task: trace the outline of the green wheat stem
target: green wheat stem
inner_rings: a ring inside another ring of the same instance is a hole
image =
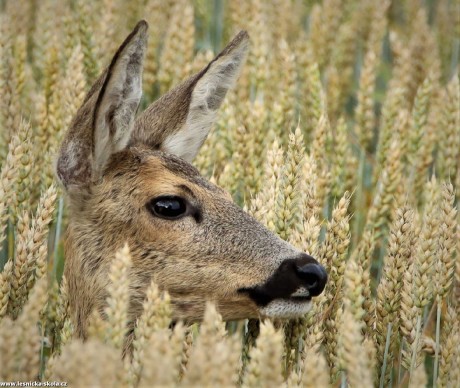
[[[301,368],[301,364],[302,360],[300,356],[301,351],[303,342],[301,338],[298,339],[298,344],[295,350],[295,364],[296,366],[294,370],[297,372],[299,372]]]
[[[40,379],[41,381],[43,379],[46,367],[46,365],[44,353],[44,339],[45,335],[43,325],[40,325],[40,332],[41,336],[40,343],[40,367],[39,371]]]
[[[399,350],[398,365],[397,381],[397,385],[398,387],[401,381],[402,373],[402,349],[400,346]]]
[[[409,377],[409,387],[411,381],[412,375],[415,369],[417,351],[421,333],[421,322],[422,318],[420,314],[419,313],[417,320],[416,331],[416,335],[412,350],[412,354]]]
[[[57,265],[59,249],[59,243],[62,231],[62,224],[63,212],[64,200],[62,196],[59,199],[59,201],[57,219],[55,234],[54,247],[53,273],[53,279],[57,279]]]
[[[9,260],[7,259],[10,257],[14,257],[15,253],[15,252],[16,231],[14,225],[9,219],[8,223],[7,234],[7,241],[8,239],[7,246],[8,246],[7,251],[5,263]]]
[[[382,365],[381,372],[379,387],[382,388],[384,387],[384,383],[385,377],[386,367],[390,343],[390,339],[392,330],[392,326],[391,322],[389,323],[388,323],[386,340],[385,347],[383,363]]]
[[[433,373],[433,387],[437,387],[437,382],[439,358],[439,354],[440,334],[440,323],[441,317],[442,301],[438,299],[437,305],[436,326],[436,336],[435,355]]]
[[[355,226],[353,242],[353,246],[356,246],[359,238],[362,227],[364,217],[363,213],[363,209],[366,208],[362,205],[364,198],[364,181],[365,159],[365,151],[362,147],[360,150],[359,164],[358,173],[359,178],[358,179],[358,186],[356,192],[356,209],[355,222],[354,226]]]

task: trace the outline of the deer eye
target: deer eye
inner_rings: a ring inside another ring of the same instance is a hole
[[[148,203],[147,207],[152,214],[161,218],[170,219],[176,219],[186,214],[187,208],[187,203],[183,198],[175,196],[163,196],[154,199]]]

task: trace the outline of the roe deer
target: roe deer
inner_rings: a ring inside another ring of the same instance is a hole
[[[140,21],[118,50],[107,68],[91,88],[73,120],[61,146],[57,167],[57,174],[66,191],[70,206],[70,221],[67,233],[65,273],[68,282],[71,318],[79,336],[85,337],[88,319],[93,309],[104,311],[108,273],[114,252],[128,242],[133,262],[130,272],[130,318],[132,323],[140,313],[146,289],[152,279],[171,296],[173,318],[194,321],[202,319],[206,300],[213,301],[225,320],[265,316],[286,318],[297,317],[308,312],[311,298],[323,292],[327,277],[324,268],[315,260],[276,236],[234,204],[226,192],[204,179],[190,163],[206,138],[227,91],[235,82],[247,54],[249,38],[245,31],[240,32],[205,68],[157,100],[135,119],[141,97],[143,62],[148,26],[145,21]]]

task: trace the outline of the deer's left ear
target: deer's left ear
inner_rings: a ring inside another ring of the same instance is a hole
[[[94,112],[94,153],[95,169],[99,171],[103,169],[110,155],[125,148],[134,125],[134,120],[142,95],[142,77],[144,54],[147,43],[147,33],[148,25],[145,21],[141,21],[119,49],[109,66],[107,75],[98,97]]]
[[[176,87],[151,105],[137,118],[130,144],[141,143],[153,148],[177,155],[190,162],[195,157],[208,134],[217,116],[217,112],[227,92],[234,84],[247,55],[249,39],[247,31],[241,31],[227,46],[224,50],[211,61],[205,68]]]
[[[57,174],[65,188],[87,186],[100,178],[107,163],[112,154],[125,148],[134,125],[134,118],[140,101],[142,90],[142,81],[143,61],[147,38],[148,24],[144,21],[140,21],[115,54],[109,66],[93,85],[82,105],[73,119],[62,143],[59,158],[57,164]]]

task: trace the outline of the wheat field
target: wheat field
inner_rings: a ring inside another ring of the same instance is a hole
[[[65,0],[2,0],[0,7],[0,382],[65,382],[71,387],[234,386],[261,387],[460,387],[460,235],[458,206],[460,190],[460,90],[459,86],[460,4],[458,0],[421,1],[417,0],[248,0]],[[87,342],[74,339],[63,278],[65,226],[71,221],[66,214],[66,199],[54,176],[54,163],[61,139],[90,87],[135,23],[142,18],[150,22],[149,47],[145,62],[143,107],[202,67],[242,28],[249,32],[251,45],[249,57],[235,89],[228,94],[214,127],[194,163],[203,175],[230,192],[235,202],[284,239],[318,259],[327,268],[329,280],[324,293],[315,300],[311,311],[300,320],[223,322],[212,303],[208,304],[202,324],[171,323],[169,296],[151,284],[136,328],[132,358],[120,356],[127,326],[125,297],[128,291],[129,247],[113,253],[110,291],[105,320],[93,313]]]

